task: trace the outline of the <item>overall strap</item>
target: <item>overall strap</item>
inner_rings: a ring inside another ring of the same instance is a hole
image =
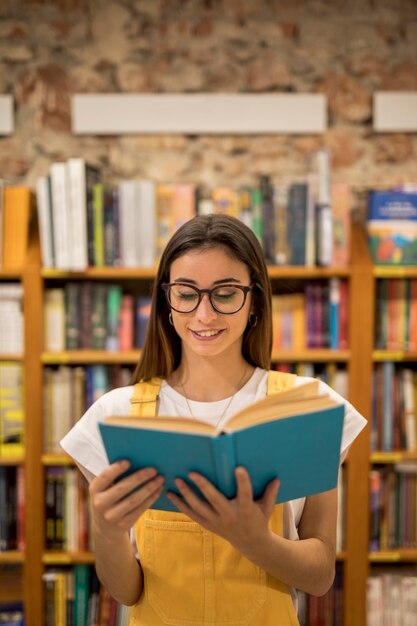
[[[130,402],[131,403],[129,415],[138,417],[141,416],[155,416],[157,412],[157,403],[159,399],[159,395],[162,379],[158,377],[154,377],[147,381],[141,381],[135,384],[132,396]],[[281,372],[273,370],[268,371],[267,391],[267,395],[279,393],[294,386],[296,377],[295,374]]]
[[[274,370],[269,370],[268,374],[267,391],[267,396],[282,392],[293,387],[295,383],[296,378],[296,374],[287,373]]]
[[[158,377],[154,377],[147,381],[141,381],[135,384],[130,402],[130,410],[129,415],[136,417],[151,417],[157,415],[157,403],[159,399],[159,395],[162,379]]]

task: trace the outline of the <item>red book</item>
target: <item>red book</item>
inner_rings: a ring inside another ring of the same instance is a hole
[[[120,350],[132,350],[134,343],[134,311],[135,305],[133,296],[128,294],[124,294],[121,301],[119,335],[119,340]]]

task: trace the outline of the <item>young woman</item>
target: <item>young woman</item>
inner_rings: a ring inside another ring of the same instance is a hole
[[[145,468],[116,482],[129,466],[124,460],[109,466],[96,424],[111,414],[188,416],[219,425],[239,409],[269,394],[306,382],[306,378],[269,371],[272,339],[271,289],[261,247],[253,233],[241,221],[224,215],[197,216],[182,226],[172,237],[162,256],[154,285],[151,314],[145,347],[133,377],[135,385],[110,391],[95,402],[61,443],[90,481],[97,572],[104,586],[123,604],[132,605],[130,623],[145,626],[173,625],[178,626],[283,626],[297,624],[295,588],[317,596],[326,593],[334,578],[337,495],[335,490],[275,506],[279,482],[273,479],[259,501],[253,498],[250,476],[243,467],[236,468],[237,496],[229,501],[202,476],[191,472],[190,478],[206,498],[201,500],[180,478],[177,483],[180,496],[170,495],[179,512],[175,513],[148,509],[163,490],[164,478],[153,468]],[[341,460],[366,422],[353,407],[321,381],[321,389],[346,405]],[[137,551],[132,546],[130,529],[134,529]]]

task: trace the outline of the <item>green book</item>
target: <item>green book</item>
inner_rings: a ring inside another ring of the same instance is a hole
[[[276,477],[281,479],[277,502],[283,502],[333,489],[337,486],[341,440],[345,407],[326,395],[318,395],[318,381],[313,381],[258,401],[233,415],[221,430],[201,421],[182,418],[112,416],[98,425],[110,464],[124,458],[130,461],[129,473],[143,467],[154,466],[165,478],[166,490],[177,492],[173,479],[180,477],[186,480],[190,471],[199,472],[211,481],[230,499],[237,494],[233,468],[243,465],[250,473],[255,498],[261,497],[267,484]],[[175,511],[175,507],[164,492],[151,508]]]
[[[86,564],[78,564],[74,566],[75,576],[75,592],[74,607],[75,623],[78,626],[87,626],[88,606],[90,579],[90,566]]]

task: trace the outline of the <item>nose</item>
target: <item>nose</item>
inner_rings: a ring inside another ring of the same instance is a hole
[[[216,318],[218,314],[212,306],[209,297],[210,296],[206,293],[202,295],[202,298],[195,312],[196,316],[202,321],[207,322],[212,320]]]

